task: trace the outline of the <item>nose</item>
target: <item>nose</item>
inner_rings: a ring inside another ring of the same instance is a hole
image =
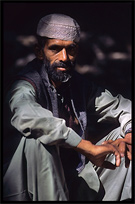
[[[60,53],[59,60],[65,62],[63,61],[67,61],[68,60],[68,56],[67,52],[65,48],[63,48]]]

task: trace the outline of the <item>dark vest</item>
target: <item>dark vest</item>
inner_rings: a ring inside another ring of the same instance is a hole
[[[32,85],[35,89],[37,96],[37,102],[45,108],[52,111],[54,116],[58,118],[58,111],[57,96],[56,91],[50,83],[48,77],[48,73],[47,75],[45,67],[41,61],[37,59],[34,59],[34,60],[27,64],[27,66],[18,74],[17,78],[20,79],[26,80],[32,84]],[[85,81],[81,75],[75,72],[71,80],[71,103],[76,116],[80,123],[83,132],[85,130],[87,122],[86,114],[86,110],[87,102],[89,95],[90,91],[89,86],[86,91],[86,87]]]
[[[59,117],[58,104],[57,97],[57,93],[54,87],[50,84],[46,70],[44,65],[41,61],[36,58],[35,59],[28,63],[21,72],[17,74],[16,80],[18,79],[22,79],[28,81],[34,88],[36,92],[37,101],[42,107],[47,109],[51,111],[55,117]],[[87,123],[87,118],[86,113],[87,103],[92,87],[87,85],[85,79],[79,74],[75,72],[71,80],[71,90],[70,88],[71,94],[71,102],[74,113],[79,122],[81,127],[81,131],[80,135],[83,139]],[[80,155],[81,157],[82,162],[80,164],[78,168],[79,172],[84,167],[85,163],[85,159],[83,155]]]
[[[40,60],[36,59],[34,59],[34,60],[27,64],[27,66],[18,74],[18,78],[21,79],[26,80],[31,83],[33,87],[34,87],[37,94],[37,102],[45,108],[52,111],[52,112],[55,117],[59,117],[57,94],[57,93],[55,89],[50,83],[48,77],[44,64]],[[71,80],[71,86],[70,92],[72,108],[76,117],[77,118],[79,122],[81,127],[80,135],[83,139],[86,126],[87,122],[86,111],[86,107],[87,101],[89,94],[87,93],[91,90],[90,89],[86,89],[86,82],[81,75],[75,72]],[[78,167],[78,171],[79,171],[84,167],[85,159],[83,155],[80,155],[81,159],[82,162],[80,163]]]

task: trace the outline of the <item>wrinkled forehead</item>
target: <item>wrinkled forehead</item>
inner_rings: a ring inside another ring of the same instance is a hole
[[[73,47],[77,46],[77,43],[73,41],[64,40],[56,39],[52,39],[48,38],[46,42],[47,47],[48,46],[54,46],[52,45],[56,46],[55,45],[57,46],[64,47],[75,46]]]
[[[42,37],[48,37],[48,38],[64,40],[70,41],[79,42],[80,38],[80,27],[76,21],[72,18],[66,15],[62,14],[50,14],[40,19],[40,20],[37,27],[37,35],[41,36]]]

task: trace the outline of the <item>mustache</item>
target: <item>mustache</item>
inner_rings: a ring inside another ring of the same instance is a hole
[[[54,62],[51,66],[52,68],[61,67],[69,69],[73,67],[74,67],[74,63],[69,61],[67,62]]]

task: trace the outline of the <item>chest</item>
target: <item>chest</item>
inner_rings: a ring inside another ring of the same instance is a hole
[[[61,94],[57,94],[58,105],[58,109],[59,117],[65,120],[66,121],[66,125],[71,128],[78,134],[81,136],[82,131],[79,119],[78,118],[73,109],[73,107],[71,101],[71,97],[69,93],[67,93],[65,97],[65,94],[63,97]]]

